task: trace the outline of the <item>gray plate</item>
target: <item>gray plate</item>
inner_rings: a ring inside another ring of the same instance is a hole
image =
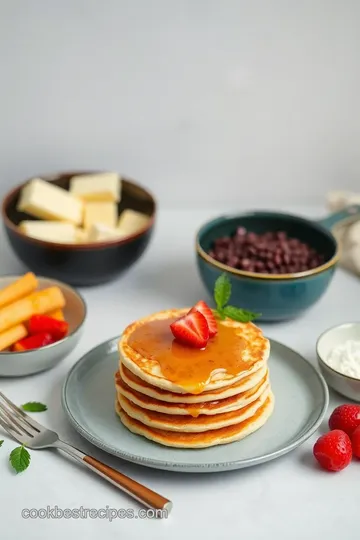
[[[270,340],[271,348],[269,363],[271,385],[275,398],[275,406],[274,411],[268,422],[255,433],[240,441],[205,449],[179,449],[162,446],[130,432],[123,426],[114,410],[115,397],[114,374],[118,366],[117,337],[98,346],[87,353],[75,364],[69,373],[64,385],[62,399],[64,409],[72,425],[81,435],[96,446],[109,453],[135,463],[153,468],[185,472],[215,472],[238,469],[255,465],[277,458],[294,449],[307,440],[318,427],[322,420],[327,409],[329,399],[327,386],[323,378],[312,365],[296,352],[277,342]]]

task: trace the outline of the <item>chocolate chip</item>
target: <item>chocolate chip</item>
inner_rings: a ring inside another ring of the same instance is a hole
[[[240,263],[242,268],[244,269],[248,269],[251,263],[250,260],[245,258],[246,259],[242,259]]]
[[[255,270],[261,272],[265,269],[265,265],[263,261],[256,261],[254,265]]]
[[[221,250],[216,250],[216,259],[220,262],[225,262],[227,258],[226,253],[226,252],[220,249]]]
[[[270,231],[259,234],[247,230],[243,227],[238,227],[233,237],[225,236],[216,239],[208,252],[209,256],[222,263],[234,268],[255,272],[278,274],[294,273],[316,268],[325,262],[324,254],[319,254],[316,250],[297,238],[290,238],[285,231]]]
[[[276,254],[274,258],[274,263],[278,266],[280,266],[282,262],[282,258],[280,254]]]
[[[227,262],[227,265],[232,266],[230,267],[236,268],[238,266],[239,262],[239,258],[235,256],[231,257],[230,256]]]
[[[283,257],[283,261],[285,265],[288,265],[290,262],[290,257],[288,253],[284,253]]]
[[[247,251],[249,255],[256,255],[258,252],[257,247],[256,247],[253,245],[249,247]]]
[[[250,243],[255,243],[257,240],[257,235],[255,233],[249,232],[251,233],[248,233],[247,237],[247,241]]]

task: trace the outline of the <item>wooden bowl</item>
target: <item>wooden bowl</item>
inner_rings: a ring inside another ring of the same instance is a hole
[[[101,284],[113,280],[129,269],[141,257],[148,245],[151,238],[154,226],[156,211],[156,202],[154,198],[146,189],[129,179],[122,179],[122,196],[118,206],[118,214],[127,207],[143,213],[150,217],[149,221],[145,227],[137,233],[119,240],[81,244],[60,244],[32,238],[24,234],[18,227],[21,220],[29,219],[28,215],[18,211],[17,205],[21,191],[30,178],[7,194],[2,202],[2,216],[7,237],[11,247],[18,258],[32,271],[38,275],[45,275],[75,286],[89,286]],[[80,174],[92,174],[99,171],[72,171],[49,175],[40,175],[40,178],[68,190],[71,177]]]

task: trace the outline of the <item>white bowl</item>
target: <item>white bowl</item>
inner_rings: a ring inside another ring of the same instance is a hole
[[[65,338],[59,341],[41,348],[27,351],[17,352],[12,352],[6,351],[0,352],[0,377],[16,377],[34,374],[52,368],[68,355],[76,346],[82,334],[87,311],[85,302],[81,295],[71,287],[61,282],[48,278],[36,276],[39,284],[38,289],[44,289],[52,286],[56,286],[60,288],[66,300],[66,304],[63,310],[64,316],[69,325],[69,333]],[[10,276],[5,276],[0,278],[0,289],[10,284],[22,276],[15,275]]]
[[[345,375],[329,366],[326,361],[332,349],[338,346],[348,340],[353,340],[360,341],[360,322],[347,323],[331,328],[319,336],[316,346],[316,349],[319,367],[328,385],[338,393],[354,401],[360,402],[360,379]]]

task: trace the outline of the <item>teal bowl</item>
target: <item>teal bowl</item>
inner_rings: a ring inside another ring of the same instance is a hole
[[[295,215],[277,212],[257,211],[231,216],[223,216],[209,221],[201,227],[196,238],[196,248],[197,266],[202,280],[208,292],[212,297],[216,279],[223,273],[227,274],[232,286],[231,304],[261,314],[261,321],[279,321],[295,318],[315,304],[325,293],[333,277],[340,255],[339,247],[332,230],[345,222],[351,222],[360,219],[360,206],[354,205],[318,221],[311,221]],[[265,232],[286,231],[288,235],[308,244],[312,248],[324,255],[324,264],[313,269],[291,274],[264,274],[235,269],[219,262],[208,254],[215,240],[221,237],[233,235],[238,227],[243,227],[252,232],[260,234]]]

